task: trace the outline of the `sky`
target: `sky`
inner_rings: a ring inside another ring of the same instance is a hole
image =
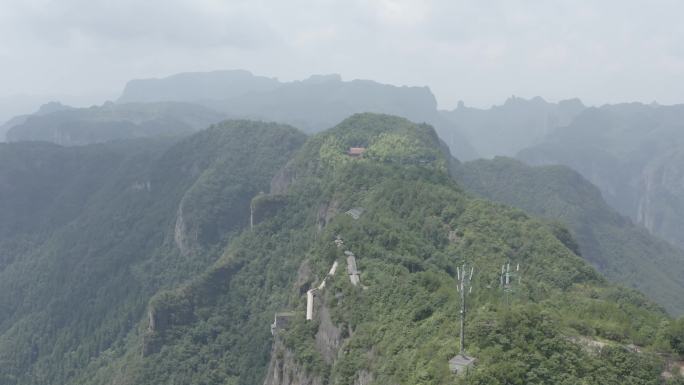
[[[227,69],[242,69],[286,81],[305,78],[313,74],[340,73],[345,80],[368,79],[398,85],[430,86],[441,108],[453,108],[460,99],[470,106],[485,107],[501,103],[511,95],[529,98],[537,95],[555,101],[578,96],[589,105],[634,101],[671,104],[684,102],[684,1],[592,0],[437,0],[433,1],[403,0],[244,0],[0,0],[0,103],[10,103],[17,98],[62,98],[69,102],[98,104],[117,97],[130,78],[164,77],[179,72]]]

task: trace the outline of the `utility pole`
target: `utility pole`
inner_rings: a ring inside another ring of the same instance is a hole
[[[469,274],[464,263],[462,267],[457,267],[457,276],[458,280],[457,285],[457,291],[460,292],[461,297],[460,324],[461,325],[460,332],[460,355],[465,356],[465,321],[467,308],[466,303],[466,296],[472,292],[472,285],[471,285],[474,268],[471,266]]]

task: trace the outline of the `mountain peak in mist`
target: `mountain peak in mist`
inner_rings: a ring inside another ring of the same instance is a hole
[[[132,102],[181,101],[224,100],[253,92],[261,92],[271,90],[278,87],[280,83],[277,79],[254,75],[250,72],[245,70],[222,70],[207,72],[190,72],[177,74],[163,78],[139,79],[132,80],[127,83],[121,96],[118,100],[119,103]]]
[[[303,82],[313,84],[331,83],[336,82],[342,82],[342,78],[340,74],[315,74],[302,81]]]

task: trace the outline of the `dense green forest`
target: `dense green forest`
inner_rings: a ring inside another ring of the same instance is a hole
[[[270,124],[234,122],[210,128],[186,139],[151,139],[69,148],[43,143],[7,144],[0,146],[0,180],[2,213],[0,221],[0,384],[67,384],[95,358],[112,349],[121,349],[127,336],[144,315],[149,297],[161,288],[174,286],[202,271],[215,260],[224,244],[249,222],[249,202],[253,196],[268,188],[271,177],[304,140],[304,135],[291,128]]]
[[[32,165],[38,169],[56,164],[55,157],[84,157],[89,162],[75,161],[72,169],[57,167],[70,176],[44,182],[56,200],[37,207],[46,223],[28,224],[24,234],[8,233],[2,256],[12,255],[0,273],[0,384],[286,384],[282,377],[266,376],[283,372],[306,384],[661,384],[661,372],[682,350],[684,327],[639,292],[610,283],[581,257],[573,235],[562,226],[466,193],[450,174],[457,165],[430,126],[387,115],[356,114],[331,129],[307,138],[292,128],[242,121],[226,123],[186,138],[113,143],[74,150],[43,144],[1,146],[0,156],[19,157],[37,146],[49,147],[50,158]],[[477,365],[466,377],[450,374],[447,361],[458,352],[458,298],[455,269],[465,263],[475,266],[466,343],[467,353],[477,358]],[[306,292],[320,283],[335,260],[341,265],[316,296],[313,321],[305,321]],[[499,283],[501,265],[508,262],[521,267],[511,292],[504,294]],[[0,163],[0,182],[36,171],[22,169],[27,162]],[[273,337],[268,329],[276,312],[292,311],[291,323]],[[345,250],[356,254],[361,283],[354,287],[347,274]],[[82,194],[77,206],[61,199],[73,189]],[[349,147],[365,147],[360,158],[347,155]],[[103,160],[99,170],[91,152],[117,160]],[[344,213],[351,208],[362,208],[358,219]]]
[[[580,254],[610,279],[641,291],[667,308],[672,314],[679,315],[684,314],[684,299],[681,295],[684,289],[684,251],[652,235],[644,228],[633,224],[631,220],[621,215],[604,201],[599,190],[576,172],[564,166],[544,166],[532,167],[514,159],[498,157],[492,160],[478,160],[461,164],[457,169],[456,178],[465,188],[486,198],[513,206],[568,227],[577,243]]]

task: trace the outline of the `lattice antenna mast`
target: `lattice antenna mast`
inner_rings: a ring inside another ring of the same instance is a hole
[[[460,332],[460,354],[465,356],[465,321],[467,308],[466,305],[466,298],[468,294],[472,293],[472,285],[471,285],[474,269],[471,265],[469,272],[465,264],[461,267],[457,267],[457,290],[461,296],[461,300],[460,321],[461,325]]]
[[[520,266],[518,263],[512,273],[511,269],[510,262],[506,262],[508,263],[503,264],[501,269],[500,284],[504,292],[506,304],[509,305],[509,295],[513,291],[513,287],[516,277],[518,286],[519,286],[521,281]]]

